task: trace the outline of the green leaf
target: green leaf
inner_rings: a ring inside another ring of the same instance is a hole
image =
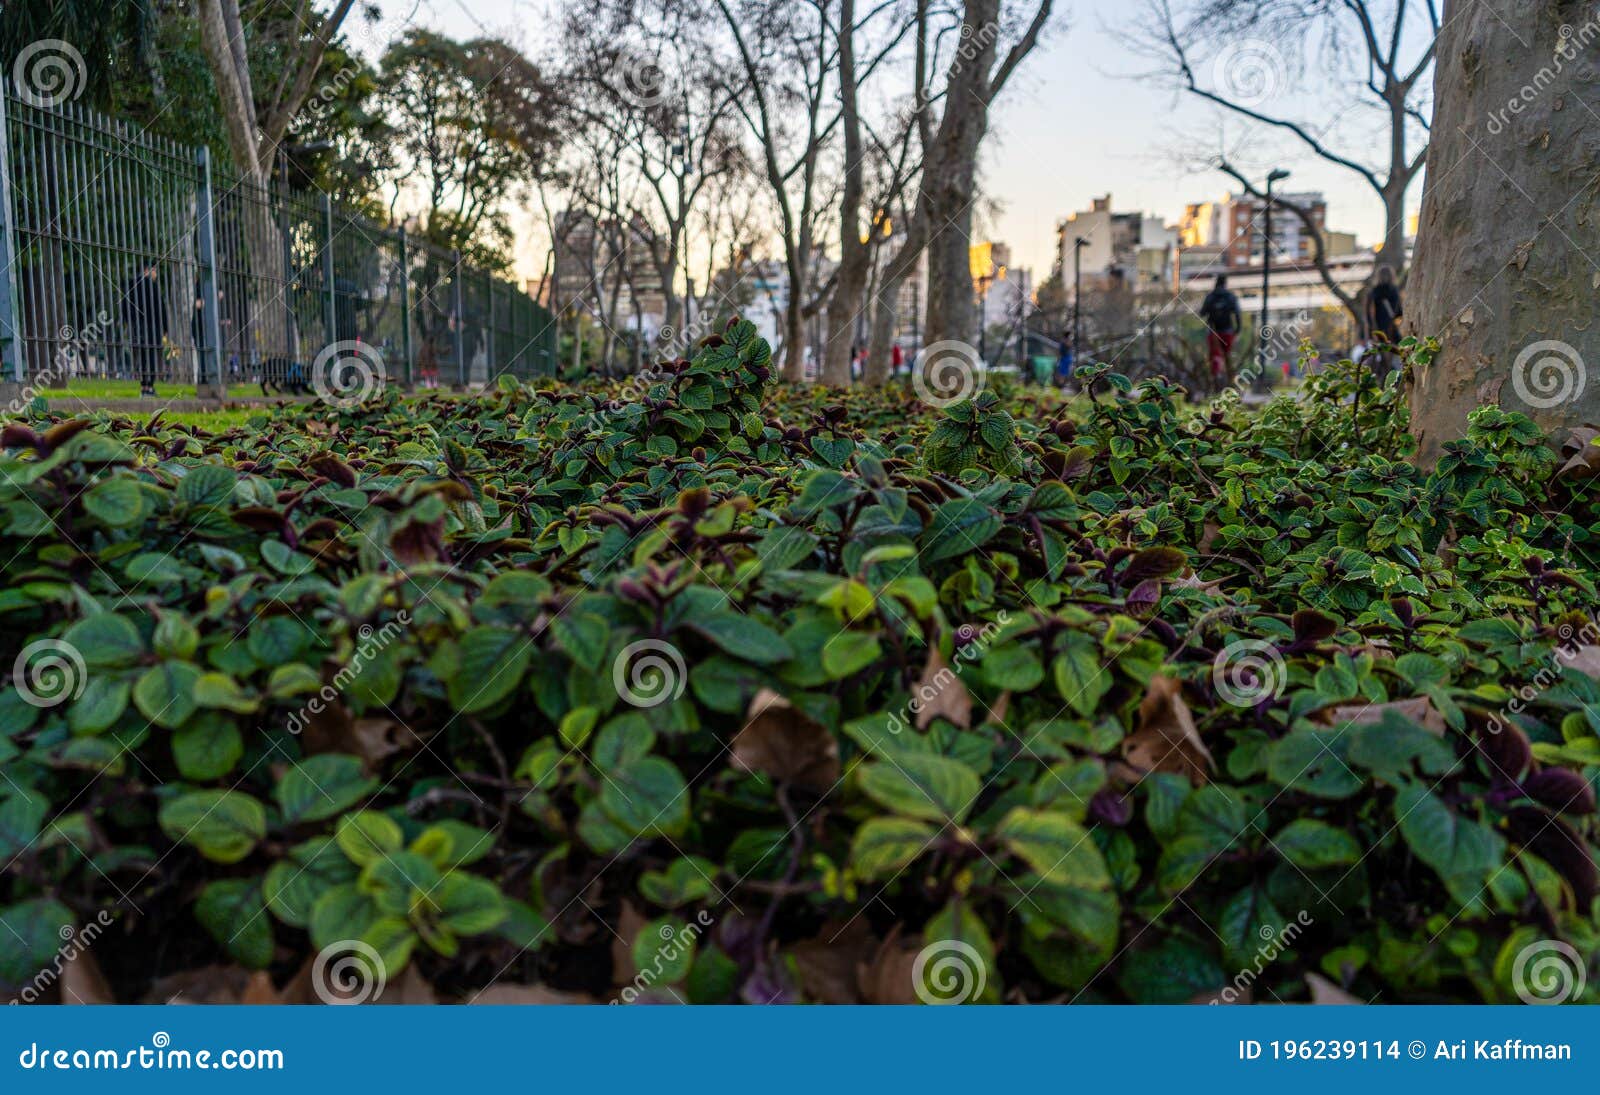
[[[266,914],[260,885],[256,879],[227,879],[208,883],[195,901],[194,912],[196,918],[218,944],[233,958],[248,969],[264,969],[272,963],[274,944],[271,920]]]
[[[156,725],[170,729],[180,727],[198,708],[195,691],[202,674],[200,670],[187,662],[167,661],[146,671],[134,686],[133,697],[136,706],[142,715]]]
[[[339,847],[352,862],[363,867],[399,851],[403,844],[403,834],[398,824],[386,815],[373,810],[364,810],[341,818],[336,827],[335,838]]]
[[[1016,807],[1008,814],[996,831],[996,835],[1010,851],[1024,861],[1050,884],[1091,889],[1109,888],[1110,880],[1100,851],[1081,826],[1061,812]]]
[[[963,498],[944,502],[934,513],[921,539],[923,562],[928,563],[974,552],[1000,531],[1003,521],[990,507],[975,499]]]
[[[643,836],[680,836],[688,824],[690,803],[687,786],[677,768],[669,761],[656,757],[649,757],[619,768],[603,781],[598,801],[616,826],[631,839]]]
[[[185,779],[202,782],[219,779],[231,771],[243,755],[244,747],[242,735],[236,725],[225,717],[203,712],[172,735],[171,747],[175,766]]]
[[[55,899],[37,898],[0,909],[0,935],[7,941],[0,948],[0,983],[24,987],[43,969],[52,968],[64,938],[71,934],[76,922],[71,910]]]
[[[687,619],[684,625],[701,634],[730,655],[748,662],[765,665],[781,662],[793,656],[793,651],[783,637],[763,623],[737,611],[723,611]]]
[[[286,825],[325,819],[341,813],[366,797],[379,785],[377,780],[364,774],[360,760],[353,756],[338,754],[319,754],[302,760],[287,769],[275,788],[275,796]]]
[[[649,984],[677,984],[686,978],[693,963],[696,946],[696,934],[678,917],[667,917],[642,925],[630,951],[634,967],[641,974],[649,974]]]
[[[829,678],[837,680],[851,676],[877,662],[881,655],[881,646],[876,635],[862,632],[844,631],[833,636],[822,648],[822,665]]]
[[[103,523],[114,528],[128,527],[142,522],[146,514],[146,501],[144,491],[136,480],[129,478],[111,478],[100,482],[82,495],[82,502],[87,511]]]
[[[959,824],[971,809],[981,787],[979,776],[964,764],[945,757],[907,753],[863,767],[859,777],[862,790],[886,808],[909,817],[938,821],[949,820]]]
[[[1286,825],[1272,840],[1273,847],[1291,862],[1308,871],[1354,864],[1361,858],[1361,848],[1349,833],[1326,823],[1312,819],[1299,819]]]
[[[1081,716],[1088,717],[1094,713],[1100,700],[1110,688],[1112,681],[1110,672],[1101,662],[1099,646],[1094,640],[1081,632],[1067,631],[1062,634],[1061,652],[1057,654],[1052,666],[1056,688],[1062,699]]]
[[[533,656],[534,646],[524,635],[498,627],[479,626],[465,634],[458,645],[458,671],[449,679],[448,688],[451,704],[460,712],[469,713],[485,710],[496,705],[515,690],[521,681]]]
[[[857,832],[852,845],[850,862],[857,875],[864,880],[871,881],[895,874],[915,860],[935,839],[938,832],[926,823],[904,818],[873,818],[864,823]]]
[[[307,928],[316,901],[332,888],[353,881],[358,870],[340,850],[332,837],[317,836],[293,848],[288,857],[273,864],[262,879],[262,897],[269,910],[283,922],[294,927]]]
[[[196,790],[164,803],[159,812],[159,822],[163,831],[172,841],[191,844],[205,857],[219,863],[230,864],[244,859],[266,834],[266,813],[261,803],[247,793],[231,790]]]

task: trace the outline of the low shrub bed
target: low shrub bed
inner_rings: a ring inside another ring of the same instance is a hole
[[[751,325],[736,321],[686,359],[605,389],[506,386],[477,403],[428,398],[285,411],[224,432],[120,418],[14,422],[3,433],[0,745],[0,982],[25,999],[383,999],[779,1002],[1326,1000],[1516,1001],[1565,972],[1565,999],[1597,997],[1596,790],[1600,745],[1593,446],[1558,457],[1527,419],[1485,408],[1432,474],[1411,467],[1401,397],[1346,366],[1253,414],[1226,403],[1196,412],[1172,386],[1087,370],[1087,399],[1008,389],[929,408],[903,390],[783,390]]]

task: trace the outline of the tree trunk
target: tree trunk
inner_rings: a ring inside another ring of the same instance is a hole
[[[842,0],[839,19],[839,77],[845,160],[840,212],[840,261],[827,313],[827,332],[821,376],[823,384],[843,387],[851,383],[858,320],[870,271],[871,251],[861,236],[860,214],[864,195],[862,129],[858,110],[854,45],[855,25],[854,0]]]
[[[1463,436],[1469,411],[1485,403],[1524,413],[1552,432],[1600,419],[1600,385],[1586,376],[1585,362],[1600,362],[1600,326],[1593,317],[1596,274],[1582,250],[1594,237],[1596,177],[1600,175],[1600,66],[1594,50],[1596,25],[1579,19],[1581,5],[1555,0],[1447,0],[1438,52],[1433,133],[1408,312],[1414,332],[1440,337],[1443,351],[1414,377],[1411,395],[1412,428],[1424,466],[1436,462],[1443,442]],[[1561,27],[1583,23],[1575,37],[1562,36]]]

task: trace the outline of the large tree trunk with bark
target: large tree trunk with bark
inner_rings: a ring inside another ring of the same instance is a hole
[[[1587,256],[1600,212],[1600,125],[1600,33],[1586,4],[1560,0],[1447,0],[1438,50],[1433,134],[1408,311],[1415,333],[1439,336],[1443,349],[1430,365],[1418,369],[1411,394],[1412,426],[1424,465],[1437,461],[1442,443],[1464,435],[1468,413],[1484,403],[1526,413],[1551,432],[1600,419],[1600,379],[1586,376],[1586,364],[1600,363],[1600,324],[1595,317],[1595,292],[1600,279]]]

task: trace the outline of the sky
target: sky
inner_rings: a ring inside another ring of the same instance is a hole
[[[995,210],[985,211],[974,234],[1010,244],[1014,265],[1032,267],[1038,279],[1047,276],[1053,260],[1057,222],[1109,192],[1117,212],[1148,211],[1175,225],[1186,203],[1220,199],[1234,181],[1203,162],[1225,147],[1240,166],[1265,172],[1278,165],[1293,171],[1288,191],[1320,190],[1327,196],[1329,228],[1355,232],[1364,246],[1382,237],[1382,211],[1375,192],[1352,172],[1321,162],[1285,140],[1264,142],[1247,126],[1147,75],[1151,63],[1132,49],[1130,17],[1139,0],[1068,0],[1061,2],[1041,45],[1032,53],[995,106],[983,155],[981,183]],[[546,15],[551,0],[378,0],[387,21],[415,12],[415,21],[460,38],[496,32],[535,57],[554,41],[557,31]],[[1288,73],[1281,74],[1281,94],[1264,106],[1320,121],[1340,115],[1340,147],[1368,160],[1382,144],[1360,114],[1343,115]],[[519,270],[532,277],[543,263],[543,239],[516,256]],[[529,238],[538,234],[536,219],[519,216]],[[1422,192],[1418,184],[1412,194],[1413,212]]]

